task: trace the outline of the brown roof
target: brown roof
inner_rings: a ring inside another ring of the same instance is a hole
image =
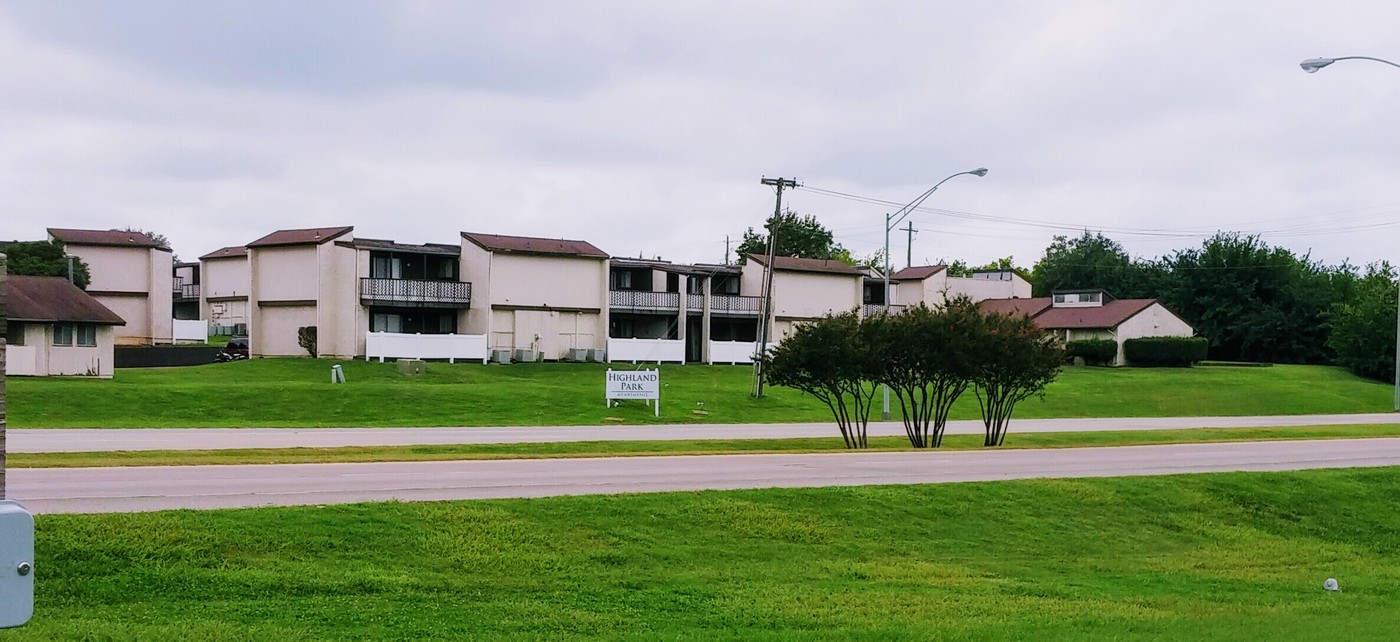
[[[447,255],[460,255],[460,246],[432,243],[419,245],[398,243],[390,240],[357,238],[350,243],[352,247],[364,249],[379,249],[393,251]]]
[[[1017,314],[1023,314],[1034,317],[1042,313],[1051,306],[1053,300],[1049,297],[1034,298],[990,299],[978,302],[978,306],[984,313]]]
[[[899,281],[912,280],[921,280],[926,279],[946,269],[947,265],[934,265],[930,266],[916,266],[908,267],[897,272],[892,275],[890,279]]]
[[[5,288],[6,306],[10,321],[50,323],[55,322],[86,323],[108,325],[126,325],[124,320],[94,298],[62,277],[48,277],[11,275]]]
[[[226,258],[239,258],[246,257],[248,251],[246,246],[231,246],[218,249],[198,258],[201,260],[206,260]]]
[[[352,226],[279,230],[265,236],[247,245],[248,248],[276,246],[303,245],[319,245],[349,233],[353,230]]]
[[[462,237],[488,251],[506,253],[569,256],[606,259],[609,255],[587,241],[485,234],[461,232]]]
[[[979,306],[982,311],[1008,314],[1017,313],[1027,314],[1033,317],[1038,327],[1045,329],[1113,329],[1156,302],[1156,299],[1122,299],[1108,301],[1101,306],[1083,307],[1054,307],[1050,296],[1030,299],[995,299],[980,301]]]
[[[773,268],[777,270],[807,272],[828,273],[852,276],[863,276],[861,270],[855,266],[836,260],[815,259],[780,256],[774,256]],[[761,265],[766,264],[767,257],[754,254],[750,254],[748,259]]]
[[[68,229],[58,228],[47,228],[49,236],[66,244],[129,247],[139,247],[169,250],[169,248],[160,245],[146,233],[129,231]]]

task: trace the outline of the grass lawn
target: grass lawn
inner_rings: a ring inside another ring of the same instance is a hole
[[[329,384],[330,361],[305,359],[256,360],[180,368],[119,370],[111,381],[70,378],[14,378],[9,380],[9,423],[14,428],[67,427],[230,427],[598,425],[615,418],[627,423],[704,423],[830,421],[829,411],[817,401],[791,389],[771,388],[761,401],[750,398],[751,369],[744,367],[688,365],[662,367],[662,413],[658,420],[641,401],[605,409],[603,401],[603,366],[595,364],[534,364],[510,366],[432,363],[424,377],[399,376],[393,364],[343,362],[348,384]],[[1391,386],[1358,378],[1336,367],[1278,366],[1270,368],[1119,369],[1070,367],[1047,390],[1044,398],[1027,400],[1018,407],[1016,417],[1096,417],[1242,415],[1376,412],[1390,410]],[[954,418],[977,418],[976,401],[969,392],[955,409]],[[710,414],[694,416],[698,408]]]
[[[1400,625],[1400,468],[818,489],[709,492],[441,503],[400,503],[223,511],[38,517],[36,616],[26,627],[0,633],[0,640],[111,639],[195,640],[425,639],[824,640],[1391,640]],[[1325,578],[1338,577],[1344,592],[1327,594],[1320,586]]]
[[[585,442],[312,448],[141,451],[9,454],[9,468],[274,464],[301,463],[468,460],[550,458],[827,452],[846,451],[839,437],[826,438]],[[1400,424],[1228,429],[1197,429],[1146,431],[1119,431],[1011,434],[1002,449],[1049,448],[1275,440],[1325,439],[1373,437],[1400,437]],[[944,450],[983,449],[981,435],[947,435],[942,446]],[[912,449],[905,437],[871,437],[869,451],[903,451]]]

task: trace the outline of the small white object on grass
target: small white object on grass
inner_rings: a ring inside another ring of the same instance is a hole
[[[1332,591],[1336,592],[1340,590],[1338,582],[1335,578],[1328,578],[1324,583],[1323,588],[1328,591]]]

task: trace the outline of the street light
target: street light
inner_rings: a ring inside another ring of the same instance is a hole
[[[893,214],[887,213],[885,219],[884,268],[883,274],[884,286],[884,310],[888,313],[891,298],[890,291],[890,232],[940,187],[944,183],[960,175],[974,175],[980,177],[985,176],[989,170],[983,166],[974,170],[966,171],[953,174],[940,181],[917,198]],[[883,403],[882,420],[890,420],[889,390],[887,384],[883,390]]]
[[[1349,60],[1356,59],[1373,61],[1400,68],[1400,64],[1383,59],[1365,56],[1348,56],[1333,58],[1314,58],[1305,60],[1300,63],[1300,67],[1307,73],[1314,73],[1320,69],[1340,60]],[[1397,314],[1396,318],[1397,326],[1396,335],[1397,339],[1396,350],[1394,396],[1393,408],[1395,412],[1400,412],[1400,298],[1397,298]]]

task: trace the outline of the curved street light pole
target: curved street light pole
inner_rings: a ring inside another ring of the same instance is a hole
[[[1332,58],[1314,58],[1305,60],[1300,63],[1300,67],[1307,73],[1314,73],[1320,69],[1340,60],[1367,60],[1381,63],[1395,67],[1400,68],[1400,64],[1384,59],[1366,56],[1347,56]],[[1398,286],[1397,295],[1396,336],[1395,375],[1393,408],[1395,412],[1400,412],[1400,286]]]
[[[890,231],[915,210],[943,184],[955,177],[965,175],[985,176],[989,170],[983,166],[976,169],[953,174],[940,181],[917,198],[893,214],[886,213],[885,220],[884,268],[883,273],[884,295],[884,309],[887,314],[889,310],[891,297],[890,290]],[[890,416],[889,386],[883,386],[882,420],[889,420]]]

